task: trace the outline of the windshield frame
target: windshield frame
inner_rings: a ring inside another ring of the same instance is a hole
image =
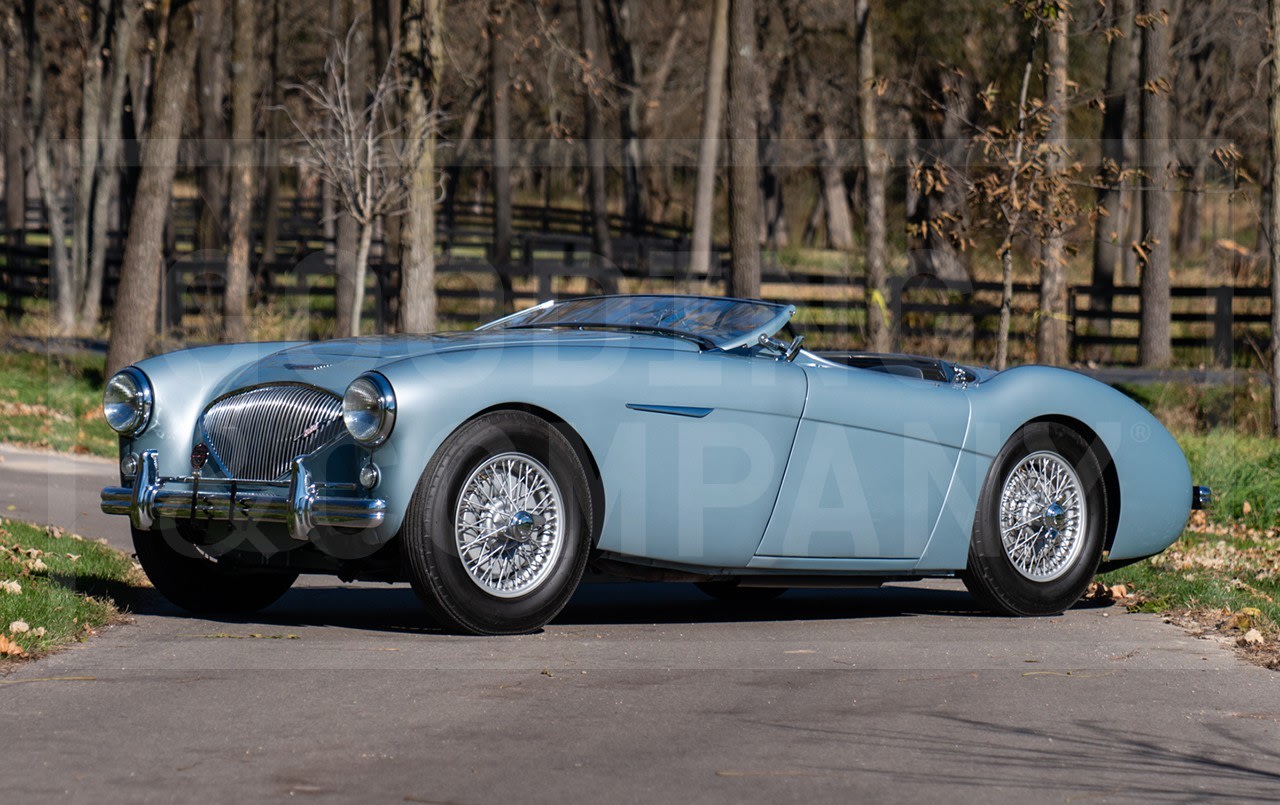
[[[772,336],[784,328],[795,314],[796,306],[761,300],[701,295],[669,294],[614,294],[545,301],[537,305],[505,316],[480,326],[477,330],[578,328],[613,330],[620,332],[651,332],[655,334],[686,338],[699,343],[700,347],[729,351],[758,344],[761,336]],[[533,312],[581,301],[596,301],[608,299],[668,299],[678,303],[687,300],[698,300],[741,304],[772,309],[776,314],[753,329],[728,335],[719,340],[704,332],[695,332],[675,327],[617,324],[594,322],[554,322],[519,324],[508,324]]]

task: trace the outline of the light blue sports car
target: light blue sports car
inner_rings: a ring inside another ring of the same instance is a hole
[[[1178,537],[1192,507],[1207,504],[1209,490],[1194,486],[1179,445],[1153,417],[1122,394],[1076,373],[1032,365],[996,373],[914,356],[810,352],[784,336],[795,307],[750,300],[648,294],[547,302],[468,332],[295,343],[260,343],[202,347],[146,359],[110,378],[105,393],[105,418],[120,435],[120,485],[102,490],[102,510],[130,517],[138,558],[157,588],[179,606],[198,612],[248,612],[273,603],[302,572],[412,584],[432,616],[450,630],[487,634],[534,631],[556,616],[585,576],[694,582],[712,596],[750,601],[799,586],[875,586],[885,581],[960,576],[980,602],[1002,614],[1058,613],[1078,599],[1097,571],[1156,554]]]

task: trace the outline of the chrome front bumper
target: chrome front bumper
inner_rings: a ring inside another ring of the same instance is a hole
[[[158,470],[158,455],[155,450],[142,453],[133,487],[105,487],[101,493],[101,510],[107,514],[128,515],[136,529],[149,530],[157,517],[276,523],[286,524],[291,536],[298,540],[307,540],[313,528],[320,526],[366,529],[380,526],[385,519],[386,503],[382,499],[321,495],[321,491],[357,491],[355,484],[316,484],[301,457],[293,459],[288,482],[263,482],[202,478],[198,476],[161,477]],[[277,489],[284,494],[272,494]]]

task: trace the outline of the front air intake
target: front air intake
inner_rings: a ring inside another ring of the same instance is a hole
[[[275,481],[287,476],[294,457],[308,454],[340,437],[343,431],[341,398],[326,390],[303,384],[273,384],[233,392],[217,399],[204,410],[200,426],[203,438],[216,462],[233,478],[242,480]]]

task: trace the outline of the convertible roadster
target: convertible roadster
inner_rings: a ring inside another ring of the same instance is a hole
[[[1209,490],[1193,486],[1185,458],[1171,435],[1143,409],[1111,388],[1069,371],[1028,365],[998,372],[914,356],[806,351],[787,331],[795,307],[752,300],[653,295],[596,297],[544,303],[467,332],[296,343],[258,343],[195,348],[143,360],[111,377],[104,393],[105,418],[120,435],[120,484],[101,491],[103,511],[130,517],[138,559],[160,593],[194,612],[249,612],[271,604],[304,572],[411,584],[433,618],[451,630],[488,634],[534,631],[556,616],[586,576],[693,582],[715,597],[748,600],[803,586],[874,586],[886,581],[959,576],[982,604],[1003,615],[1057,614],[1077,601],[1096,572],[1159,553],[1179,535],[1191,509],[1208,503]]]

